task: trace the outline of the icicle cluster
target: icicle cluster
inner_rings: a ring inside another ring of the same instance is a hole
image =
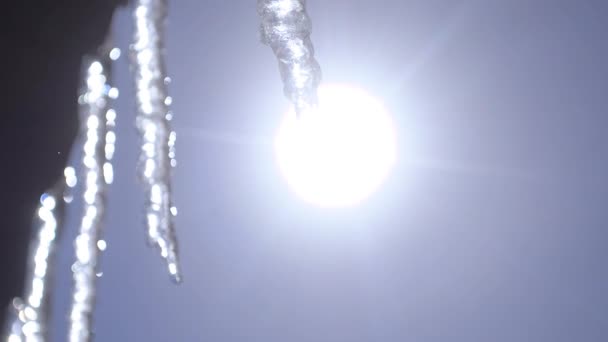
[[[165,259],[171,278],[176,282],[181,282],[181,275],[177,253],[177,245],[174,228],[174,218],[176,211],[172,204],[170,179],[171,169],[175,164],[174,144],[176,136],[170,127],[171,113],[169,107],[172,98],[168,96],[167,86],[170,80],[165,73],[164,48],[164,36],[167,5],[165,0],[136,0],[134,12],[135,29],[134,40],[131,46],[131,61],[135,82],[136,101],[138,110],[136,124],[142,142],[138,166],[138,174],[145,191],[145,219],[149,242],[159,248],[161,256]]]
[[[161,256],[165,259],[170,276],[176,282],[182,281],[177,252],[177,245],[173,223],[176,209],[172,204],[170,173],[176,162],[174,148],[176,136],[169,125],[172,115],[169,109],[171,102],[167,87],[170,80],[166,75],[164,61],[164,35],[167,6],[166,0],[134,0],[135,33],[130,53],[134,77],[137,108],[136,126],[141,139],[141,148],[137,171],[146,196],[145,219],[149,243],[159,247]],[[120,49],[110,49],[107,41],[95,56],[88,56],[83,63],[85,85],[83,93],[79,98],[81,113],[83,150],[81,170],[84,207],[78,235],[74,243],[76,260],[72,267],[74,285],[69,320],[69,342],[89,342],[92,337],[92,316],[95,304],[96,284],[100,254],[106,247],[105,241],[101,239],[102,223],[106,207],[106,191],[113,178],[112,158],[116,136],[113,130],[117,113],[109,105],[119,93],[110,84],[110,64],[119,57]],[[70,194],[64,194],[65,188],[72,188],[77,184],[74,168],[66,167],[64,180],[42,197],[37,213],[39,223],[31,246],[24,300],[16,297],[11,306],[11,319],[7,327],[6,342],[44,342],[47,338],[47,322],[51,268],[57,236],[64,204],[73,201]],[[301,113],[316,105],[316,92],[321,76],[310,38],[311,26],[305,7],[305,0],[258,0],[258,12],[261,17],[261,29],[264,42],[272,48],[278,59],[286,96],[293,102],[297,113]]]
[[[73,278],[73,287],[69,324],[68,338],[70,342],[81,342],[90,341],[92,337],[92,318],[95,302],[97,274],[101,250],[105,249],[105,242],[101,238],[103,220],[106,208],[107,185],[112,182],[113,174],[111,160],[114,150],[115,135],[113,129],[116,113],[111,107],[111,100],[117,96],[117,90],[110,85],[111,71],[111,63],[115,56],[115,50],[103,46],[98,56],[86,57],[82,65],[85,81],[84,92],[79,98],[81,116],[83,147],[81,170],[82,174],[83,212],[78,235],[74,242],[76,261],[72,266]]]
[[[113,174],[112,159],[116,137],[114,130],[116,113],[110,106],[111,100],[117,97],[118,91],[110,85],[110,70],[111,62],[119,57],[119,49],[108,49],[106,44],[100,48],[99,55],[85,57],[83,64],[83,75],[84,79],[83,92],[78,100],[80,106],[81,122],[80,139],[83,145],[81,166],[83,182],[82,186],[84,205],[83,213],[78,236],[75,241],[76,260],[72,267],[74,285],[69,320],[69,341],[82,342],[91,340],[92,316],[95,297],[97,270],[100,250],[105,249],[105,241],[101,240],[101,230],[105,207],[105,195],[107,186],[112,182]],[[14,316],[8,327],[7,342],[43,342],[48,340],[47,319],[48,321],[52,268],[54,261],[54,252],[65,204],[73,201],[73,195],[70,190],[75,187],[77,182],[76,172],[73,167],[65,167],[64,176],[53,189],[42,195],[37,212],[39,223],[36,227],[36,233],[29,249],[30,253],[24,300],[17,298],[13,301],[12,309]]]
[[[63,194],[66,182],[62,178],[54,188],[42,195],[36,212],[35,223],[35,232],[30,247],[30,253],[28,263],[28,272],[26,276],[26,287],[23,299],[15,298],[11,305],[7,324],[6,341],[11,342],[44,342],[48,336],[47,319],[50,311],[49,306],[52,269],[54,259],[56,242],[63,216],[64,203]],[[71,186],[76,182],[73,168],[66,168],[65,174]]]
[[[305,0],[258,0],[257,6],[261,21],[261,30],[263,42],[271,47],[278,59],[281,76],[283,81],[285,94],[294,104],[297,113],[301,113],[316,105],[317,101],[316,94],[321,77],[320,67],[314,56],[314,49],[310,38],[311,30],[311,22],[306,11]]]

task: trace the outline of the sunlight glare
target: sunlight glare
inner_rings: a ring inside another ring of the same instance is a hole
[[[396,138],[392,120],[382,103],[363,90],[349,85],[326,85],[319,88],[319,106],[316,110],[304,113],[298,119],[292,109],[282,123],[275,141],[275,151],[278,164],[287,182],[294,192],[307,202],[323,207],[344,207],[354,205],[361,202],[376,190],[388,176],[396,158]]]

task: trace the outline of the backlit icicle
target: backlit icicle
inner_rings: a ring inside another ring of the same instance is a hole
[[[12,342],[45,342],[48,338],[48,322],[51,281],[55,258],[54,259],[57,238],[63,217],[64,207],[63,194],[66,182],[62,178],[55,187],[41,196],[40,203],[35,213],[35,229],[32,241],[29,248],[29,257],[25,282],[25,290],[23,298],[15,298],[12,303],[9,314],[5,341]],[[65,173],[67,184],[72,188],[75,184],[75,176],[73,168],[66,168]]]
[[[115,136],[113,130],[116,113],[110,106],[111,100],[118,95],[117,90],[110,85],[111,69],[111,61],[117,58],[117,49],[111,49],[104,45],[97,56],[86,57],[83,63],[84,83],[84,92],[79,98],[81,117],[81,139],[83,139],[82,170],[83,212],[78,235],[74,243],[76,260],[72,266],[73,282],[72,302],[69,317],[69,328],[68,337],[70,342],[83,342],[92,340],[92,316],[95,304],[96,284],[100,253],[105,247],[105,241],[101,240],[101,233],[104,215],[106,210],[106,196],[107,186],[112,180],[111,158],[113,153]]]
[[[176,282],[182,281],[178,259],[174,225],[175,208],[172,204],[170,179],[171,169],[175,164],[174,153],[175,133],[171,130],[169,122],[172,114],[169,109],[171,99],[168,95],[167,86],[170,80],[166,74],[164,56],[164,40],[167,5],[166,0],[134,0],[134,11],[135,31],[131,49],[131,62],[134,75],[137,109],[136,125],[141,139],[141,147],[138,165],[138,174],[145,191],[145,220],[149,242],[159,248],[161,255],[166,261],[170,276]]]
[[[310,38],[311,30],[311,22],[306,10],[306,0],[258,0],[257,5],[258,12],[261,18],[261,31],[263,41],[271,47],[278,59],[280,72],[284,85],[284,93],[294,104],[297,113],[300,114],[317,104],[316,92],[321,78],[321,73],[319,65],[315,59],[313,46]]]

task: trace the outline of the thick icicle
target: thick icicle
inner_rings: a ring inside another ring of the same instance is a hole
[[[136,100],[138,110],[136,124],[141,140],[141,148],[138,166],[139,177],[144,189],[146,199],[145,210],[145,220],[149,242],[159,247],[161,255],[166,261],[170,276],[176,282],[181,282],[181,274],[178,259],[174,223],[175,208],[172,204],[170,179],[171,169],[175,164],[174,153],[175,133],[171,130],[169,122],[171,117],[169,106],[171,99],[168,95],[167,86],[170,80],[165,73],[164,46],[165,23],[167,8],[166,0],[134,0],[134,9],[135,31],[130,53],[135,82]]]
[[[116,57],[116,49],[111,49],[107,44],[101,47],[98,55],[86,57],[83,63],[84,85],[84,92],[79,99],[81,115],[81,139],[83,139],[82,170],[83,212],[78,235],[74,243],[76,260],[72,267],[74,285],[70,312],[68,337],[70,342],[84,342],[92,340],[92,319],[95,303],[97,273],[100,253],[105,247],[105,241],[101,240],[102,223],[106,209],[106,198],[107,186],[112,180],[111,158],[113,153],[115,136],[113,130],[116,113],[110,106],[111,100],[117,96],[117,90],[110,85],[111,63]]]
[[[13,342],[45,342],[48,338],[48,321],[52,272],[55,265],[54,258],[57,238],[63,217],[64,202],[63,195],[66,182],[62,178],[54,188],[42,195],[35,216],[35,231],[29,247],[29,252],[24,297],[14,299],[11,306],[7,323],[4,341]],[[68,185],[74,186],[75,182],[75,176],[72,168],[66,168],[65,174]]]
[[[294,104],[297,113],[299,114],[309,109],[317,104],[316,92],[321,78],[321,73],[319,65],[315,59],[313,46],[310,38],[311,30],[311,22],[306,10],[306,0],[258,0],[257,7],[261,20],[261,31],[263,41],[271,47],[278,59],[280,72],[284,85],[284,93]]]

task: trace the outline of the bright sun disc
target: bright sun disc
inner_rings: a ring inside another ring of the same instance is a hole
[[[395,161],[396,155],[396,138],[391,118],[382,104],[363,90],[347,85],[330,85],[319,88],[319,109],[302,114],[298,119],[292,109],[287,115],[279,130],[275,143],[277,162],[287,182],[294,192],[306,201],[322,207],[342,207],[354,205],[362,201],[377,189],[387,177]]]

